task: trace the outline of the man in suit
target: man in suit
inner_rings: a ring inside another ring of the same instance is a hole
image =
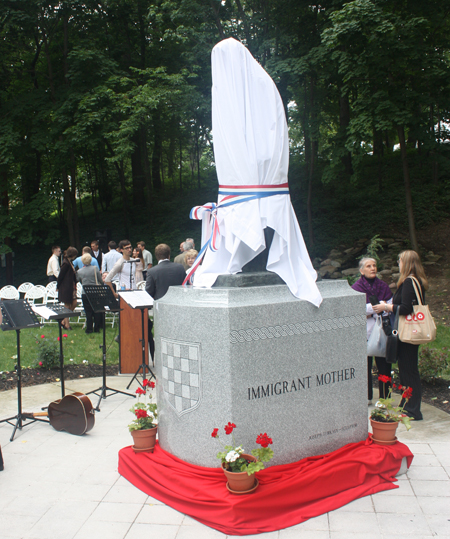
[[[181,285],[186,277],[186,273],[182,265],[174,263],[170,261],[170,247],[165,244],[159,244],[155,249],[155,254],[158,264],[149,269],[147,273],[146,284],[146,291],[156,300],[162,298],[166,293],[169,287],[172,286]]]
[[[165,244],[159,244],[155,249],[155,255],[158,262],[156,266],[151,267],[147,272],[146,285],[146,291],[155,301],[163,297],[171,286],[181,285],[186,277],[186,273],[182,265],[174,263],[170,261],[170,247]],[[149,318],[149,329],[148,327],[150,355],[154,358],[154,343],[151,332],[153,327],[153,322]]]
[[[92,256],[97,262],[100,269],[102,266],[102,258],[103,254],[99,246],[99,244],[98,240],[92,240],[91,242]]]

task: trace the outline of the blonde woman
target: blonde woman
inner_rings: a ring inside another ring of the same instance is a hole
[[[185,252],[185,257],[184,259],[187,266],[187,272],[189,271],[198,255],[198,251],[194,249],[189,249],[189,250]]]
[[[397,290],[393,298],[393,303],[390,305],[382,303],[378,306],[373,306],[380,310],[386,310],[404,316],[413,313],[413,305],[419,304],[419,300],[416,296],[413,285],[412,277],[414,277],[419,281],[420,287],[421,298],[425,303],[425,291],[428,287],[428,282],[419,256],[414,250],[407,250],[400,253],[398,260],[400,275],[397,285]],[[422,392],[420,376],[418,366],[418,355],[419,345],[415,345],[399,341],[398,350],[398,363],[400,382],[404,386],[412,388],[412,396],[405,406],[404,411],[408,416],[417,420],[424,419],[420,409]]]

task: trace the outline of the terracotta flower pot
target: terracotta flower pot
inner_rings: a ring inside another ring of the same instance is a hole
[[[149,429],[136,430],[130,431],[133,438],[134,444],[132,447],[135,452],[142,452],[144,451],[153,452],[156,442],[157,426]]]
[[[372,437],[373,442],[379,445],[392,445],[397,442],[396,431],[398,426],[398,422],[380,422],[370,419],[373,434]]]
[[[254,474],[248,475],[246,471],[244,472],[232,472],[224,468],[224,464],[222,462],[222,468],[226,477],[228,482],[227,487],[230,492],[240,494],[253,492],[256,488],[258,486],[258,482]],[[252,455],[243,453],[241,457],[245,458],[248,461],[255,462],[257,458]]]

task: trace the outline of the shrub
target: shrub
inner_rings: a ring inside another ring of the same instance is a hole
[[[439,378],[449,365],[448,358],[448,349],[444,347],[440,350],[427,347],[421,347],[419,353],[419,368],[421,379],[427,382],[432,382]]]
[[[59,357],[59,349],[57,339],[51,338],[47,338],[43,335],[36,337],[36,341],[38,346],[38,356],[35,363],[35,367],[44,369],[49,370],[53,369],[58,368],[60,364]]]

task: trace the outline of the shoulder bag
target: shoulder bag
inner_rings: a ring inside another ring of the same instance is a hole
[[[394,324],[391,330],[390,334],[387,335],[386,350],[386,354],[385,358],[387,363],[397,363],[398,339],[398,331],[399,315],[399,311],[397,308],[397,312],[395,316]]]
[[[377,316],[374,328],[367,342],[367,355],[377,357],[385,357],[386,351],[386,335],[383,328],[382,316]]]
[[[427,305],[424,305],[418,281],[415,277],[410,276],[414,287],[415,292],[419,305],[413,305],[413,312],[405,316],[399,316],[399,338],[401,342],[418,345],[431,342],[435,340],[436,336],[436,327],[432,316]]]

